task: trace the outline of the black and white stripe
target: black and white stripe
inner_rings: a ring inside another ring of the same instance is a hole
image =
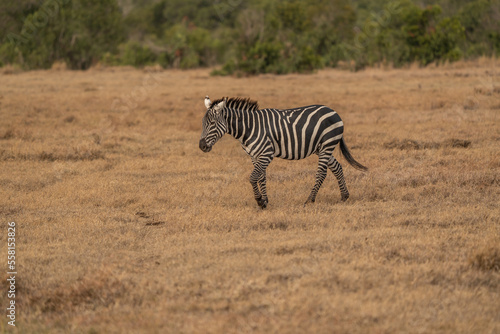
[[[243,148],[252,159],[254,167],[250,177],[256,201],[261,208],[266,208],[268,201],[266,186],[266,168],[274,157],[292,160],[304,159],[312,154],[317,154],[319,158],[315,184],[306,202],[314,202],[317,194],[326,176],[328,167],[338,179],[342,201],[348,200],[349,194],[346,186],[341,165],[332,155],[336,145],[340,143],[340,148],[346,159],[352,166],[360,170],[368,170],[351,156],[343,138],[343,123],[340,117],[334,110],[322,105],[314,105],[285,110],[273,109],[259,109],[257,102],[240,98],[225,98],[212,102],[206,96],[205,103],[207,110],[203,122],[202,134],[199,145],[202,151],[209,152],[215,143],[227,132],[239,140]]]

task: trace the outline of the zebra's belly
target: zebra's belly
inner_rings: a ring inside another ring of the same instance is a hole
[[[287,160],[297,160],[304,159],[318,152],[319,142],[314,147],[314,143],[310,145],[309,141],[306,142],[307,145],[302,149],[300,145],[297,147],[293,146],[289,147],[285,145],[282,146],[275,142],[275,148],[274,157],[276,157]]]
[[[304,159],[308,157],[313,154],[310,154],[305,156],[299,157],[285,157],[276,155],[274,156],[285,160],[299,160]]]

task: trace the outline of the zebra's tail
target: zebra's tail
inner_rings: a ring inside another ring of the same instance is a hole
[[[348,163],[355,168],[362,171],[366,171],[369,169],[368,168],[364,166],[354,159],[345,143],[343,136],[340,141],[340,146],[341,152],[344,156]]]

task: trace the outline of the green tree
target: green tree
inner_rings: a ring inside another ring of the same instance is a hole
[[[405,14],[405,24],[402,29],[406,35],[406,41],[409,47],[409,61],[418,60],[422,65],[426,65],[432,62],[446,60],[452,61],[460,59],[460,51],[458,47],[459,42],[464,38],[464,29],[457,18],[438,18],[442,12],[441,6],[435,5],[421,9],[416,6],[411,7]]]
[[[10,62],[14,61],[20,63],[25,69],[40,68],[48,68],[57,60],[65,61],[71,69],[86,69],[99,60],[105,52],[116,52],[118,44],[124,39],[121,11],[115,0],[46,0],[39,8],[28,7],[33,9],[24,20],[20,33],[9,33],[4,39],[4,43],[0,49],[0,57]]]
[[[458,15],[460,22],[465,29],[466,40],[462,43],[462,47],[465,51],[467,56],[472,57],[476,57],[482,55],[500,55],[500,0],[477,0],[466,4],[460,10]]]

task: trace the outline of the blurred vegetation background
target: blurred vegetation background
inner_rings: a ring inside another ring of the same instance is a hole
[[[56,62],[65,62],[68,68],[85,70],[96,64],[144,66],[158,64],[165,68],[178,68],[215,67],[214,75],[307,72],[320,68],[341,66],[356,70],[379,64],[399,67],[416,62],[422,65],[486,56],[500,56],[500,0],[420,0],[276,0],[27,0],[3,0],[0,4],[0,66],[10,65],[26,69],[50,68]]]

